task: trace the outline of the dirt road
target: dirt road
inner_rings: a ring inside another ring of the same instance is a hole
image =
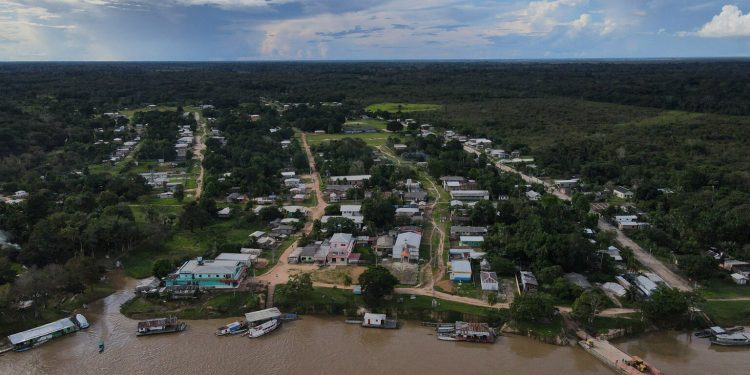
[[[289,247],[287,247],[279,257],[276,265],[269,270],[263,275],[256,277],[256,280],[268,283],[274,285],[287,282],[290,275],[299,272],[310,272],[316,270],[317,266],[312,265],[290,264],[287,263],[288,256],[298,245],[298,241],[294,241]],[[311,234],[313,227],[313,221],[321,218],[325,211],[327,205],[320,187],[320,176],[317,170],[315,160],[306,138],[306,134],[304,132],[301,137],[303,147],[307,156],[311,174],[302,177],[309,177],[312,181],[312,189],[316,195],[317,201],[316,206],[310,208],[308,214],[308,220],[303,229],[303,234]],[[272,301],[273,288],[269,288],[269,301]]]
[[[195,200],[197,200],[201,197],[203,189],[203,184],[205,169],[204,171],[203,163],[204,155],[206,147],[205,142],[207,134],[207,125],[206,120],[202,118],[198,112],[193,112],[194,117],[198,126],[198,133],[195,138],[195,142],[193,150],[193,154],[197,159],[199,163],[199,173],[196,179],[196,186],[194,194]]]
[[[635,242],[625,235],[622,231],[606,222],[600,218],[598,224],[598,228],[603,231],[613,231],[616,235],[616,239],[622,246],[630,248],[638,261],[644,266],[659,276],[670,286],[678,289],[682,291],[691,291],[693,290],[688,281],[675,273],[659,260],[646,251]]]

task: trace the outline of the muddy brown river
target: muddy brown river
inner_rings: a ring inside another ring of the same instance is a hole
[[[614,373],[578,347],[560,347],[540,343],[524,337],[508,336],[500,337],[495,345],[472,344],[438,341],[431,329],[421,326],[416,322],[406,322],[400,330],[363,329],[358,326],[344,324],[342,317],[326,318],[306,316],[301,320],[288,323],[268,336],[253,340],[243,337],[216,337],[215,329],[233,319],[187,321],[189,328],[181,333],[142,337],[135,337],[136,322],[119,314],[119,306],[132,296],[133,280],[124,280],[121,291],[91,305],[85,314],[92,324],[90,328],[55,340],[27,352],[0,355],[0,374],[307,374],[457,374],[461,373],[514,374],[610,374]],[[662,332],[619,341],[616,345],[632,354],[640,355],[669,374],[750,374],[746,364],[750,350],[711,348],[706,340],[694,339],[688,333]],[[98,353],[97,344],[100,339],[104,340],[107,349],[102,354]]]

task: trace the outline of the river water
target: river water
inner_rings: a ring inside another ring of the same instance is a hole
[[[578,347],[560,347],[540,343],[524,337],[508,336],[500,337],[495,345],[447,342],[436,340],[433,330],[407,321],[400,330],[364,329],[358,326],[344,324],[341,317],[327,318],[306,316],[301,320],[288,323],[268,336],[253,340],[242,337],[215,337],[214,329],[234,319],[187,321],[189,328],[181,333],[142,337],[135,337],[136,322],[119,314],[119,306],[132,297],[133,280],[124,280],[121,291],[91,305],[85,314],[92,324],[90,328],[55,340],[27,352],[0,355],[0,374],[272,374],[446,374],[469,373],[542,374],[614,374],[610,370]],[[633,354],[641,355],[669,374],[749,374],[740,368],[750,352],[741,349],[717,350],[708,346],[705,340],[690,340],[689,335],[667,332],[625,340],[617,345]],[[107,349],[102,354],[98,353],[97,344],[100,339],[104,340]]]

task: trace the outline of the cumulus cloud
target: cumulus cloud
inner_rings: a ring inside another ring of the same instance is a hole
[[[724,5],[719,15],[714,16],[711,21],[704,25],[694,34],[701,37],[713,38],[730,37],[750,37],[750,13],[744,14],[736,5]]]

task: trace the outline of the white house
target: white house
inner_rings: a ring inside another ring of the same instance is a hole
[[[741,274],[737,273],[732,273],[731,276],[734,282],[739,285],[746,285],[748,281],[748,278],[745,276]]]
[[[499,291],[499,286],[497,274],[494,272],[480,271],[480,278],[482,290],[487,291]]]
[[[618,186],[613,189],[613,194],[617,197],[623,199],[631,199],[634,197],[634,193],[628,189],[624,187],[620,186]]]
[[[361,205],[341,205],[340,209],[341,213],[342,216],[347,217],[353,217],[362,216],[361,213]]]
[[[394,260],[419,261],[419,250],[421,242],[421,233],[413,232],[405,232],[398,235],[392,249],[392,257]]]
[[[536,191],[530,190],[525,193],[525,194],[528,200],[529,199],[531,201],[536,201],[540,200],[542,195]]]

